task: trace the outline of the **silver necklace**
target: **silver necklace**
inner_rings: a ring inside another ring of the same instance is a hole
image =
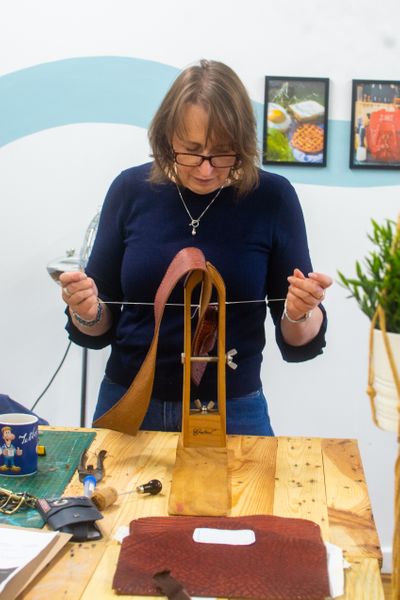
[[[196,230],[199,226],[200,220],[218,197],[224,187],[224,184],[220,187],[218,191],[200,215],[195,220],[189,210],[185,202],[181,192],[178,185],[176,183],[177,190],[183,205],[190,219],[189,227],[192,227],[192,236],[196,236]]]

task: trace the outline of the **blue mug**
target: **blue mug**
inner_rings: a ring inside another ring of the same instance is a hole
[[[0,414],[0,476],[8,476],[13,477],[33,475],[37,470],[38,418],[32,414],[14,413],[9,413],[5,414]]]

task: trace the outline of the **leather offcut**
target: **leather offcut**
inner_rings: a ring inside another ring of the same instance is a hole
[[[153,574],[167,570],[181,584],[190,596],[198,596],[280,600],[321,600],[329,596],[329,585],[326,550],[317,524],[309,520],[258,515],[243,517],[151,517],[134,520],[130,525],[130,535],[124,538],[112,586],[118,594],[160,595],[160,591],[153,580]],[[250,529],[255,532],[256,542],[250,545],[238,546],[219,544],[197,543],[192,540],[195,527],[207,527],[223,529]]]
[[[167,596],[168,600],[190,600],[190,596],[183,587],[182,584],[172,577],[169,571],[165,571],[157,573],[153,576],[153,579],[162,592]]]

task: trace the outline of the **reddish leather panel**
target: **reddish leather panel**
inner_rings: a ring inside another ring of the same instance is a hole
[[[170,571],[171,575],[180,582],[191,596],[199,596],[279,600],[321,600],[329,596],[329,587],[326,552],[318,525],[308,520],[259,515],[243,517],[153,517],[138,519],[131,523],[129,536],[124,539],[113,583],[114,590],[119,594],[160,595],[152,578],[156,572]],[[256,543],[245,546],[235,546],[223,544],[206,544],[194,542],[192,538],[195,527],[208,527],[224,529],[251,529],[255,532]]]
[[[193,339],[192,346],[192,356],[206,356],[211,352],[215,345],[217,339],[218,323],[218,307],[213,305],[214,306],[208,306],[202,320],[200,320]],[[205,370],[207,366],[207,362],[193,362],[191,366],[191,377],[194,384],[198,386],[200,383]]]

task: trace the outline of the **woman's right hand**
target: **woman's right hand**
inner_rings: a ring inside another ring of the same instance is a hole
[[[69,306],[71,314],[75,312],[84,320],[90,321],[95,319],[98,311],[98,292],[97,287],[93,279],[89,277],[82,271],[74,271],[72,272],[65,272],[60,275],[59,280],[62,287],[62,297],[65,303]]]

